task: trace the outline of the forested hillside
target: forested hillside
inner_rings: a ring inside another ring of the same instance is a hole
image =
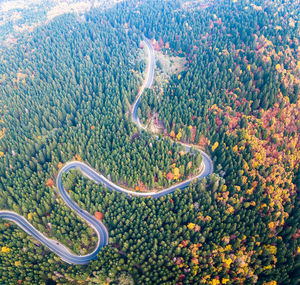
[[[172,140],[191,144],[210,153],[214,163],[214,174],[200,182],[194,182],[186,189],[158,199],[144,198],[128,198],[85,179],[74,170],[64,177],[64,185],[78,205],[92,214],[98,213],[109,230],[109,244],[98,254],[98,258],[85,266],[68,265],[13,224],[0,219],[0,284],[45,284],[51,281],[67,284],[295,284],[299,281],[299,158],[299,29],[297,7],[293,1],[147,1],[131,0],[106,10],[93,9],[82,17],[63,15],[19,38],[17,43],[0,47],[0,209],[10,209],[19,213],[46,235],[57,239],[79,255],[93,251],[98,238],[91,228],[77,217],[62,201],[55,186],[56,174],[65,162],[75,159],[86,162],[117,184],[137,191],[158,190],[185,179],[198,170],[201,160],[198,153],[186,152]],[[157,52],[187,59],[187,68],[164,85],[163,92],[149,91],[142,96],[139,114],[146,125],[156,116],[162,133],[155,137],[149,132],[141,131],[131,122],[130,109],[144,77],[146,56],[141,44],[144,35],[151,40]]]

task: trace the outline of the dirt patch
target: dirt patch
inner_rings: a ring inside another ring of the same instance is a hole
[[[158,134],[163,134],[164,132],[164,126],[162,121],[158,119],[160,118],[159,117],[158,113],[155,113],[151,116],[150,121],[148,127],[148,128],[151,133]]]
[[[163,52],[164,51],[156,51],[155,54],[157,62],[157,65],[161,71],[163,73],[169,76],[173,74],[177,74],[186,69],[187,60],[183,57],[177,57],[167,54],[167,51]]]
[[[172,56],[167,53],[170,51],[155,51],[156,60],[156,64],[157,68],[156,69],[155,80],[157,84],[158,91],[162,94],[164,86],[169,83],[170,77],[174,74],[178,74],[183,71],[186,70],[187,66],[187,62],[185,58],[184,57]]]

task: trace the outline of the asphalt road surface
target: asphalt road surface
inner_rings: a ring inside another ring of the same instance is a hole
[[[202,159],[202,171],[198,175],[178,184],[157,192],[153,192],[141,193],[128,190],[113,183],[102,175],[83,162],[73,161],[66,163],[59,172],[57,178],[56,183],[60,196],[69,207],[74,211],[95,230],[98,236],[98,242],[96,248],[92,253],[85,255],[77,255],[73,253],[67,248],[56,240],[50,239],[45,236],[31,225],[25,218],[14,212],[10,211],[0,211],[0,218],[6,219],[14,222],[26,232],[59,256],[64,261],[71,264],[85,264],[96,257],[101,248],[108,244],[108,232],[104,224],[86,211],[80,208],[70,197],[63,187],[62,179],[62,175],[75,168],[88,178],[98,184],[102,184],[110,190],[119,192],[131,197],[134,196],[139,196],[157,198],[172,193],[177,189],[184,189],[193,181],[197,179],[199,180],[213,173],[213,164],[209,156],[205,153],[201,151]],[[154,51],[150,41],[144,37],[144,41],[148,56],[148,61],[146,73],[146,77],[144,83],[140,89],[135,102],[132,108],[132,119],[140,128],[145,129],[140,123],[137,113],[137,111],[141,96],[146,88],[150,88],[152,85],[154,76],[155,60]]]

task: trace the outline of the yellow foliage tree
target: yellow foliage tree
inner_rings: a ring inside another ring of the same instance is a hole
[[[227,251],[231,251],[232,250],[232,246],[230,244],[226,246],[224,250]]]
[[[264,281],[263,285],[277,285],[277,282],[272,280],[273,281],[265,282]]]
[[[179,170],[180,169],[176,167],[173,169],[173,173],[175,177],[174,178],[176,177],[177,179],[180,175]]]
[[[231,263],[233,262],[231,258],[226,259],[226,257],[223,261],[226,268],[230,268]]]
[[[2,253],[5,253],[10,252],[10,248],[6,247],[7,246],[3,246],[1,250]]]
[[[196,224],[192,223],[189,223],[187,227],[191,230],[193,230]]]
[[[212,285],[216,285],[220,284],[220,283],[219,279],[213,279],[211,282]]]
[[[218,141],[217,143],[216,141],[212,147],[212,151],[214,152],[215,150],[219,145]]]
[[[222,191],[225,192],[227,189],[227,185],[223,185],[222,187]]]
[[[82,159],[80,155],[76,153],[75,156],[75,160],[80,161],[82,161]]]
[[[182,136],[181,129],[176,136],[176,139],[179,140],[180,140]]]
[[[277,247],[275,246],[269,245],[265,245],[264,247],[268,252],[270,254],[276,255],[277,253]]]
[[[268,266],[263,267],[263,270],[267,270],[272,269],[272,265],[268,265]]]
[[[268,225],[269,229],[274,230],[275,228],[274,222],[270,222]]]

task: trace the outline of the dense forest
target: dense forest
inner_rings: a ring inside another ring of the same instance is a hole
[[[106,10],[93,9],[83,16],[64,15],[19,37],[17,43],[1,46],[0,76],[0,209],[10,209],[22,215],[43,233],[60,241],[76,253],[84,254],[93,250],[97,240],[95,233],[66,206],[58,195],[54,180],[64,162],[75,159],[85,161],[115,183],[137,191],[158,190],[185,179],[199,168],[201,158],[197,153],[186,153],[175,141],[185,142],[209,152],[214,162],[214,174],[200,182],[194,182],[186,189],[158,199],[126,197],[95,184],[73,171],[64,176],[64,184],[74,201],[92,214],[102,212],[102,220],[109,230],[109,244],[98,254],[98,258],[85,266],[68,265],[12,223],[0,219],[0,284],[47,284],[53,281],[64,284],[296,284],[299,280],[300,233],[299,226],[299,72],[299,29],[297,7],[294,1],[202,1],[133,1],[126,1]],[[130,120],[130,109],[144,76],[145,55],[141,45],[143,35],[151,39],[157,53],[185,58],[188,64],[186,70],[172,76],[161,92],[149,90],[142,97],[139,113],[145,125],[156,115],[162,132],[156,137],[149,132],[141,131]],[[174,164],[180,173],[178,180],[168,179],[167,173],[174,172]]]

